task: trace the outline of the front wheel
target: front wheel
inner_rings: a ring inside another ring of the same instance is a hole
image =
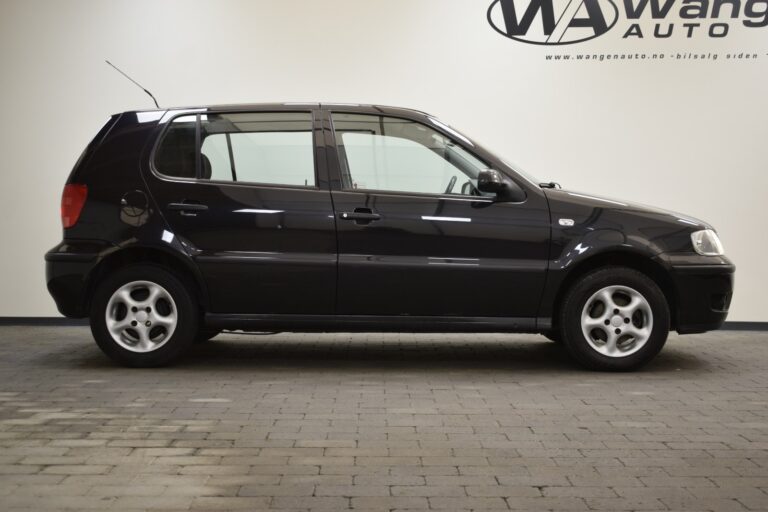
[[[638,271],[623,267],[608,267],[591,272],[575,283],[566,294],[560,312],[560,334],[570,354],[580,363],[590,369],[614,371],[629,371],[639,368],[655,357],[665,344],[670,327],[669,308],[663,293],[653,280]]]
[[[198,329],[198,317],[196,305],[188,286],[174,274],[159,266],[141,264],[120,269],[98,285],[94,294],[91,306],[90,324],[95,341],[105,354],[122,365],[136,367],[151,367],[164,365],[176,359],[195,339]]]

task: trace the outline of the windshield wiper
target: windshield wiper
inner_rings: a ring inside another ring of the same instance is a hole
[[[543,182],[538,185],[542,188],[557,189],[561,189],[562,188],[560,184],[556,182],[550,181],[552,182]]]

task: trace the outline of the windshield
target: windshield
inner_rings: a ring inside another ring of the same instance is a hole
[[[502,160],[507,166],[511,168],[521,176],[535,186],[539,186],[542,181],[530,174],[523,170],[517,165],[511,163],[504,159]]]

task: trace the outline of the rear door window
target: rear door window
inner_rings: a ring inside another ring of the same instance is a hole
[[[260,184],[316,187],[312,122],[312,114],[307,112],[245,113],[205,114],[177,118],[169,128],[157,152],[156,167],[161,173],[170,176],[216,181],[243,182]],[[199,119],[200,157],[196,162],[197,124]]]

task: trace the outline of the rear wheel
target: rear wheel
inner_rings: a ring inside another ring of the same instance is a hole
[[[164,365],[179,357],[195,338],[198,330],[198,320],[196,304],[188,287],[179,277],[162,267],[151,265],[134,265],[119,270],[98,285],[92,300],[90,322],[93,335],[97,344],[109,357],[123,365],[137,367],[148,367]]]
[[[638,271],[623,267],[608,267],[591,272],[576,282],[566,294],[560,313],[560,334],[570,354],[581,364],[591,369],[615,371],[627,371],[639,368],[655,357],[665,344],[670,326],[669,308],[663,293],[653,280]]]

